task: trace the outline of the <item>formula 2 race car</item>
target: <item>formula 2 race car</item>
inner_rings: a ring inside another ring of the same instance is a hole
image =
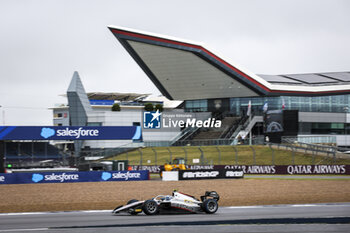
[[[132,215],[136,215],[143,212],[147,215],[165,214],[176,213],[201,213],[214,214],[218,209],[218,203],[220,196],[214,191],[206,191],[204,195],[200,197],[201,200],[196,199],[195,197],[190,195],[175,191],[173,191],[172,195],[159,195],[153,198],[148,200],[140,201],[133,199],[128,201],[126,205],[117,207],[111,212],[114,214],[122,213],[122,212],[131,214]]]

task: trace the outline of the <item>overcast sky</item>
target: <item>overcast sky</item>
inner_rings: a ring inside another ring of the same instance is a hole
[[[6,125],[52,125],[52,111],[47,109],[58,103],[65,103],[66,99],[58,95],[65,94],[74,71],[78,71],[87,92],[97,91],[106,92],[130,92],[160,94],[157,89],[107,28],[107,25],[116,25],[202,42],[221,54],[258,74],[278,74],[339,71],[350,71],[350,1],[292,0],[288,1],[274,0],[211,1],[201,0],[149,0],[145,1],[135,0],[56,0],[0,0],[0,106],[0,126],[4,123],[3,115],[4,111]]]

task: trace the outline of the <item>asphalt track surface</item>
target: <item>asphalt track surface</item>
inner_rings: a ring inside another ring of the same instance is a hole
[[[340,204],[320,204],[298,205],[257,206],[237,207],[221,207],[216,214],[212,215],[202,214],[178,215],[169,215],[147,216],[143,214],[137,216],[123,215],[112,215],[110,211],[90,211],[68,212],[34,213],[26,213],[0,214],[0,232],[55,232],[60,233],[71,232],[75,233],[86,232],[150,232],[155,233],[162,232],[173,233],[186,232],[190,233],[205,232],[350,232],[350,203],[342,203]]]

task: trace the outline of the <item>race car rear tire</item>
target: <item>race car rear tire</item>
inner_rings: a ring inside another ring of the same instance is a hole
[[[152,200],[148,200],[146,201],[145,201],[142,207],[143,211],[146,215],[153,215],[158,214],[159,210],[159,207],[156,201]]]
[[[132,209],[132,210],[128,212],[132,215],[136,215],[140,212],[136,212],[135,209]],[[132,199],[128,201],[127,204],[132,204],[130,203],[138,202],[138,200],[134,199]]]
[[[216,200],[214,199],[206,199],[202,204],[202,209],[208,214],[214,214],[218,209],[218,204]]]

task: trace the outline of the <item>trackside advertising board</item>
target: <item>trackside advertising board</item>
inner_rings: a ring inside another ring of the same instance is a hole
[[[274,174],[297,175],[327,175],[331,174],[336,175],[350,175],[350,165],[242,165],[238,166],[234,165],[188,165],[188,169],[192,171],[201,170],[215,170],[226,169],[224,170],[238,169],[236,168],[242,169],[244,174],[268,174],[272,175]],[[151,173],[159,173],[163,166],[149,165],[140,166],[138,165],[132,165],[132,170],[147,170]]]
[[[0,184],[16,184],[39,183],[61,183],[84,182],[95,182],[106,181],[104,182],[113,181],[132,181],[149,180],[149,171],[96,171],[94,172],[49,172],[27,173],[11,173],[7,174],[3,173],[0,173]]]
[[[141,126],[0,126],[0,140],[132,140],[130,139],[137,140],[141,139]]]
[[[216,179],[235,178],[243,178],[244,174],[242,170],[238,169],[232,169],[228,170],[220,169],[215,169],[213,170],[180,170],[179,173],[179,180],[187,180],[208,179]]]
[[[242,169],[245,174],[274,174],[297,175],[327,175],[331,174],[336,175],[350,175],[350,165],[245,165],[240,166],[228,165],[218,165],[226,169],[230,169],[238,167]]]

